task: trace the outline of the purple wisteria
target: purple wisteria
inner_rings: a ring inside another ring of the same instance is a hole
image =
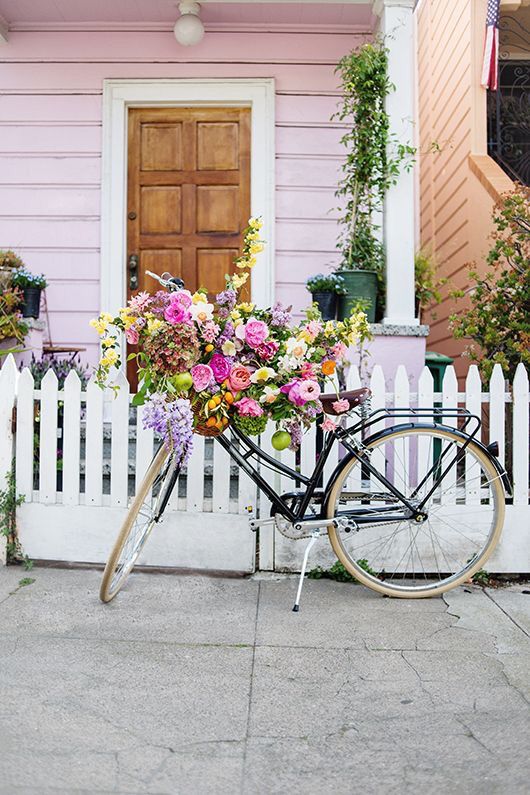
[[[190,457],[193,446],[193,416],[189,400],[181,398],[169,402],[165,400],[164,395],[154,394],[144,406],[143,419],[143,428],[150,428],[158,435],[162,437],[168,450],[173,450],[180,458],[182,465],[186,464]]]

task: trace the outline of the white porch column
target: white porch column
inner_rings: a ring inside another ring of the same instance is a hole
[[[383,224],[383,230],[386,260],[386,308],[384,324],[416,325],[414,297],[415,212],[414,177],[412,170],[408,173],[402,170],[396,185],[389,189],[385,202]],[[415,87],[414,23],[413,14],[415,0],[375,0],[374,10],[380,17],[380,32],[383,36],[388,50],[388,67],[390,80],[395,86],[395,91],[388,96],[386,105],[390,120],[390,129],[402,144],[414,145]]]

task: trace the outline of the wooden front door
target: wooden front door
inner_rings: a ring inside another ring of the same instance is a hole
[[[240,252],[243,232],[250,214],[250,108],[192,107],[188,108],[135,108],[129,110],[128,129],[127,273],[128,296],[140,290],[156,291],[158,284],[144,273],[147,269],[158,274],[168,272],[183,279],[188,290],[194,291],[201,287],[208,287],[211,296],[225,288],[224,274],[233,272],[233,260]],[[134,381],[134,374],[129,370],[129,377]]]

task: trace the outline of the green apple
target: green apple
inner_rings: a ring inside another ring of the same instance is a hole
[[[173,376],[172,381],[177,391],[188,391],[191,387],[193,382],[191,374],[188,372],[184,372]]]
[[[284,450],[288,448],[291,442],[291,437],[289,433],[282,430],[278,430],[272,435],[271,441],[273,448],[279,451]]]

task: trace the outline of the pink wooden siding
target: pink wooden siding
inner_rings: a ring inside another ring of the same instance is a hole
[[[259,29],[249,33],[208,33],[200,45],[186,50],[179,48],[170,32],[11,32],[9,43],[0,53],[0,247],[12,247],[21,253],[30,268],[45,272],[51,282],[48,292],[53,342],[81,345],[93,361],[97,349],[87,321],[99,310],[100,183],[102,88],[104,78],[151,77],[274,77],[276,82],[276,172],[277,194],[276,265],[278,298],[299,307],[307,302],[304,279],[335,261],[336,214],[332,211],[340,157],[340,128],[329,121],[338,99],[335,64],[343,54],[360,42],[363,34],[329,32],[267,33]]]

